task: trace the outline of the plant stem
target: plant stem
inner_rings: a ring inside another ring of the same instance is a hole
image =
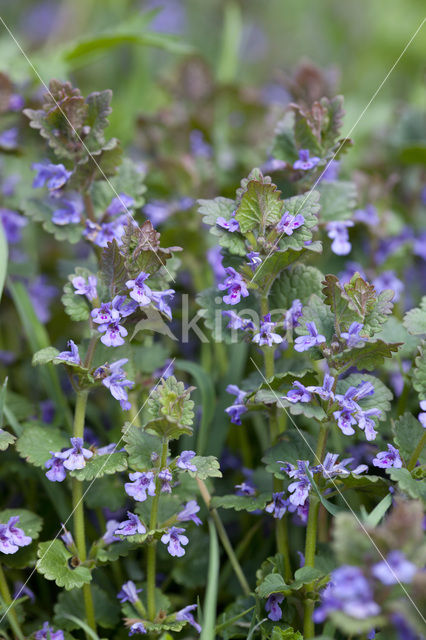
[[[306,535],[305,550],[305,567],[315,567],[315,557],[317,536],[319,507],[321,503],[317,497],[311,494],[309,508],[309,512]],[[314,604],[314,600],[308,597],[305,601],[304,606],[304,638],[307,640],[314,637],[315,633],[315,627],[313,619]],[[325,425],[321,425],[320,432],[318,438],[315,459],[315,464],[322,462],[324,456],[325,448],[328,432],[328,427]],[[313,591],[315,587],[314,583],[310,583],[305,586],[305,591],[307,594]]]
[[[216,527],[219,537],[226,552],[233,569],[243,591],[246,596],[250,595],[251,590],[231,543],[218,513],[216,509],[210,507],[211,497],[209,492],[204,482],[197,477],[197,481],[201,495],[208,509]]]
[[[8,608],[13,604],[13,602],[1,564],[0,565],[0,593],[4,602]],[[15,610],[11,607],[6,614],[10,624],[15,636],[19,640],[25,640],[25,637],[21,630],[20,626],[18,622]]]
[[[72,478],[72,500],[74,527],[74,536],[80,562],[85,562],[87,558],[86,548],[84,510],[83,489],[83,483],[76,478]],[[74,419],[73,435],[77,438],[84,438],[84,431],[85,415],[88,393],[88,389],[77,392]],[[89,584],[83,585],[83,592],[87,622],[92,629],[96,631],[96,626],[93,599],[91,589]]]
[[[410,472],[414,469],[419,458],[426,444],[426,431],[425,431],[419,441],[410,458],[408,462],[407,468]]]
[[[147,551],[147,605],[148,617],[152,622],[156,616],[156,603],[155,599],[156,577],[156,540],[153,539],[148,546]],[[158,507],[161,487],[161,483],[157,474],[155,495],[153,498],[150,517],[150,531],[154,531],[157,527],[158,523]],[[168,439],[163,439],[162,452],[159,471],[167,466],[168,445]]]

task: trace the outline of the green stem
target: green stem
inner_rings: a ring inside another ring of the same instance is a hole
[[[320,504],[319,499],[311,494],[310,500],[308,521],[307,526],[305,548],[305,567],[315,567],[315,558],[318,524],[318,516]],[[315,636],[315,627],[313,619],[314,605],[314,600],[308,596],[305,601],[304,608],[304,638],[307,640]],[[317,444],[315,459],[315,464],[321,463],[324,457],[326,442],[329,428],[325,425],[321,425],[320,431]],[[305,593],[308,594],[313,591],[315,587],[314,583],[306,584]]]
[[[72,478],[72,500],[74,527],[74,537],[80,562],[85,562],[87,558],[85,534],[84,506],[83,493],[83,483],[76,478]],[[77,393],[74,417],[73,435],[77,438],[84,438],[84,429],[88,390],[82,390]],[[96,631],[96,625],[93,600],[91,589],[89,584],[83,585],[83,594],[87,621],[92,630]]]
[[[411,471],[415,468],[417,462],[426,444],[426,431],[425,431],[419,441],[408,462],[407,468],[410,472]]]
[[[5,604],[8,609],[13,603],[13,602],[1,564],[0,565],[0,593]],[[25,637],[21,630],[20,626],[17,619],[15,610],[11,607],[6,614],[9,621],[11,627],[15,635],[18,640],[25,640]]]
[[[204,482],[197,477],[197,481],[201,495],[208,509],[216,527],[219,537],[226,552],[233,569],[243,591],[246,596],[250,595],[251,590],[228,536],[218,513],[216,509],[210,507],[211,497],[209,492]]]
[[[156,613],[155,586],[156,580],[156,541],[152,540],[148,546],[147,551],[147,604],[148,618],[152,621],[156,618]],[[152,502],[150,521],[150,531],[154,531],[157,527],[158,521],[158,508],[160,493],[161,482],[157,474],[155,495]],[[167,466],[168,444],[168,439],[163,440],[161,460],[159,470],[163,469]]]

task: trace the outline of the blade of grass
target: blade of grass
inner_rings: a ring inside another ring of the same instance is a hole
[[[2,224],[0,222],[0,300],[1,298],[6,278],[8,259],[8,247],[3,228]]]
[[[200,640],[215,640],[215,632],[216,614],[218,587],[219,567],[219,548],[215,525],[210,518],[208,523],[209,527],[210,544],[208,577],[206,593],[204,604],[203,626]]]

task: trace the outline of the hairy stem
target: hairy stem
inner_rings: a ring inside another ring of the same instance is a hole
[[[10,624],[12,630],[15,636],[19,640],[25,640],[25,637],[21,630],[20,626],[18,622],[15,610],[12,608],[9,609],[13,603],[13,602],[1,564],[0,565],[0,593],[3,600],[7,608],[7,613],[5,614]]]
[[[147,551],[147,603],[148,617],[152,622],[155,618],[156,614],[155,585],[156,587],[156,541],[152,540],[148,546]],[[158,507],[161,487],[161,483],[157,474],[155,495],[153,499],[150,517],[150,531],[156,530],[158,523]],[[159,471],[167,466],[168,445],[168,439],[163,440],[161,460]]]
[[[306,535],[305,550],[305,567],[315,567],[315,557],[318,526],[318,516],[320,504],[319,499],[311,494],[309,508],[309,512]],[[307,640],[315,636],[315,627],[313,619],[314,605],[314,600],[309,595],[314,589],[314,583],[310,583],[305,586],[305,592],[308,596],[305,601],[304,606],[304,638]],[[324,455],[328,431],[327,425],[321,425],[320,431],[317,444],[315,459],[315,464],[322,462]]]
[[[85,562],[87,558],[86,548],[84,510],[83,489],[83,484],[76,478],[72,478],[72,499],[74,530],[74,536],[80,562]],[[77,392],[74,416],[74,422],[73,433],[74,437],[84,438],[84,431],[85,415],[88,393],[87,389]],[[96,631],[96,625],[91,587],[88,583],[83,586],[83,593],[87,622],[92,629]]]

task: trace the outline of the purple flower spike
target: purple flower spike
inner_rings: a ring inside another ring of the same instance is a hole
[[[66,471],[63,463],[63,459],[53,452],[49,452],[52,454],[52,458],[46,461],[45,466],[49,471],[45,474],[48,479],[52,482],[61,482],[65,479],[66,475]]]
[[[189,540],[185,534],[184,536],[184,529],[182,528],[172,526],[161,538],[161,542],[167,546],[168,551],[171,556],[181,557],[185,554],[185,550],[182,545],[188,545]]]
[[[299,159],[293,163],[293,168],[296,169],[306,171],[312,169],[320,162],[320,158],[315,156],[310,158],[310,152],[306,149],[300,149],[299,152]]]
[[[177,459],[176,463],[178,468],[189,471],[196,472],[197,467],[189,461],[196,456],[195,451],[187,450],[188,451],[183,451]]]
[[[59,454],[56,452],[56,456],[62,457],[64,461],[64,467],[69,470],[76,470],[84,468],[87,460],[93,457],[93,452],[83,447],[83,439],[78,437],[74,437],[70,439],[72,446],[73,447]]]
[[[265,512],[272,514],[275,519],[281,519],[286,512],[289,504],[288,500],[284,499],[284,492],[277,492],[272,494],[272,502],[268,504],[265,508]]]
[[[137,472],[129,474],[129,479],[132,481],[124,484],[126,493],[137,501],[142,502],[146,500],[148,496],[155,496],[155,489],[154,472]]]
[[[282,617],[282,611],[279,605],[280,605],[284,598],[284,594],[271,594],[268,598],[265,605],[265,609],[268,613],[268,618],[273,621],[279,621]]]
[[[186,621],[195,628],[198,633],[201,633],[202,627],[195,621],[194,617],[191,612],[197,609],[197,604],[187,606],[181,610],[176,613],[176,620],[181,621]]]
[[[130,536],[138,534],[146,534],[146,529],[142,523],[137,515],[131,512],[127,512],[128,519],[120,523],[114,532],[115,535],[120,536]]]
[[[39,163],[35,163],[31,166],[33,170],[37,171],[37,174],[33,182],[33,188],[39,188],[46,185],[50,190],[60,189],[68,180],[72,173],[72,171],[67,171],[63,164]]]
[[[367,339],[359,335],[360,330],[362,329],[364,325],[357,322],[353,322],[349,328],[347,332],[342,332],[341,336],[346,342],[348,347],[350,348],[357,347]]]
[[[266,314],[260,324],[260,332],[254,335],[252,341],[260,346],[268,346],[270,347],[274,344],[280,344],[284,339],[278,334],[273,332],[273,330],[277,325],[277,323],[271,321],[271,314]]]
[[[143,634],[147,633],[146,629],[142,622],[137,622],[133,624],[132,624],[129,630],[129,636],[131,636],[137,633]]]
[[[81,365],[81,360],[79,354],[78,348],[72,340],[69,340],[67,344],[70,350],[66,351],[60,352],[56,358],[67,362],[73,363],[77,365]]]
[[[400,455],[399,450],[392,445],[387,443],[388,451],[379,452],[376,456],[372,461],[373,465],[380,468],[392,468],[390,467],[398,468],[402,468],[402,461]]]
[[[294,348],[297,352],[302,352],[307,350],[314,346],[318,346],[320,344],[325,342],[326,340],[325,336],[319,334],[315,324],[315,322],[306,322],[306,328],[310,334],[296,338]]]
[[[149,273],[141,272],[135,280],[128,280],[126,283],[127,288],[130,290],[130,297],[134,300],[141,306],[146,306],[151,303],[152,295],[151,289],[145,284],[145,280],[149,277]]]
[[[285,234],[291,236],[295,230],[304,224],[305,220],[303,214],[298,214],[295,216],[291,215],[287,210],[283,215],[281,219],[276,226],[276,231],[281,234]]]
[[[129,580],[129,581],[123,584],[120,591],[117,596],[121,603],[128,602],[133,604],[137,602],[139,598],[137,594],[143,591],[141,589],[137,589],[133,581]]]
[[[42,629],[38,630],[34,635],[35,640],[64,640],[64,634],[62,630],[59,630],[55,632],[53,631],[53,627],[51,627],[47,621],[43,625]]]
[[[331,221],[326,226],[328,237],[333,240],[331,247],[332,251],[337,255],[346,255],[350,253],[352,246],[349,240],[348,227],[354,226],[354,222],[349,220],[347,221]]]
[[[400,550],[395,550],[390,552],[385,560],[374,565],[372,569],[373,576],[385,585],[388,586],[401,582],[406,583],[410,583],[417,571],[417,566],[407,560],[404,554]]]
[[[197,526],[202,524],[202,522],[198,516],[196,515],[200,509],[199,505],[197,504],[196,500],[190,500],[178,514],[176,519],[180,522],[193,521]]]
[[[234,305],[239,303],[242,297],[247,297],[249,294],[246,284],[242,276],[231,267],[227,267],[225,270],[228,276],[223,283],[218,285],[218,289],[222,291],[228,289],[228,294],[223,297],[223,301],[227,304]]]

